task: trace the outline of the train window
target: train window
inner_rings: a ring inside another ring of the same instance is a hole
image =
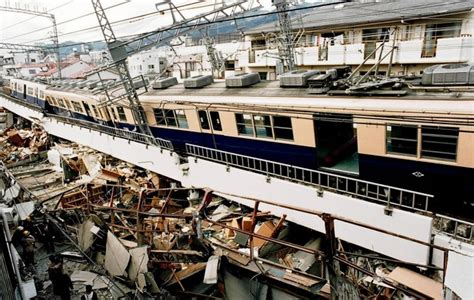
[[[83,113],[83,110],[81,106],[78,102],[74,101],[72,101],[72,105],[74,110],[78,112]]]
[[[99,116],[99,114],[96,106],[95,105],[91,105],[93,110],[94,114],[96,117],[97,119]]]
[[[176,110],[175,112],[177,120],[178,126],[180,128],[188,128],[188,124],[186,116],[184,110]]]
[[[118,119],[115,112],[114,108],[110,108],[110,111],[113,119],[116,120]]]
[[[208,113],[204,110],[199,110],[198,113],[200,124],[202,129],[209,130],[210,128],[209,122],[207,114]]]
[[[164,113],[166,124],[167,126],[176,127],[177,127],[177,125],[176,118],[174,110],[166,110],[165,108]]]
[[[213,129],[216,131],[222,131],[222,126],[220,118],[219,112],[215,111],[210,111],[210,116],[212,124]]]
[[[293,140],[293,133],[291,119],[290,117],[278,116],[273,116],[273,125],[275,137],[276,139]]]
[[[43,91],[39,91],[39,97],[40,99],[44,99],[44,92]]]
[[[158,125],[166,125],[166,122],[164,117],[163,110],[161,109],[153,109],[154,114],[156,123]]]
[[[236,118],[237,127],[239,135],[243,135],[254,136],[254,132],[252,120],[252,115],[250,114],[243,114],[237,113],[235,114]]]
[[[70,111],[72,108],[70,101],[68,99],[64,99],[64,101],[66,105],[66,106]]]
[[[153,109],[154,113],[157,126],[158,125],[163,125],[171,127],[188,128],[188,122],[184,110],[178,110],[158,109]]]
[[[392,153],[411,155],[416,156],[417,152],[418,130],[416,126],[408,126],[390,125],[386,127],[386,142],[387,152]]]
[[[59,98],[58,97],[57,102],[59,107],[65,108],[65,105],[63,99]]]
[[[456,160],[457,152],[457,147],[459,132],[459,128],[452,128],[446,127],[442,128],[430,126],[421,126],[421,157],[431,158],[435,158],[451,160]]]
[[[46,100],[50,105],[54,105],[53,101],[52,101],[51,97],[47,96],[46,95]]]
[[[125,112],[123,107],[117,106],[119,107],[116,107],[120,121],[122,121],[126,122],[127,120]]]
[[[28,87],[27,90],[27,94],[33,96],[34,96],[34,89],[32,87]]]
[[[266,115],[253,115],[253,119],[255,128],[255,132],[257,137],[266,138],[273,138],[273,133],[271,123],[270,116]]]

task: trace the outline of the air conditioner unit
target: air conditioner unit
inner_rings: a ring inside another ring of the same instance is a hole
[[[185,79],[184,82],[184,87],[187,88],[200,88],[209,85],[214,82],[212,75],[198,75],[190,78]]]
[[[153,89],[165,89],[171,86],[177,85],[178,83],[178,81],[176,77],[169,77],[167,78],[160,78],[155,81],[152,86]]]
[[[226,78],[225,83],[226,83],[226,87],[243,87],[250,86],[257,83],[261,81],[258,73],[240,73],[242,74],[237,74]]]
[[[280,75],[280,87],[306,87],[308,84],[308,79],[313,76],[316,75],[320,74],[321,72],[317,70],[296,70],[283,74]]]

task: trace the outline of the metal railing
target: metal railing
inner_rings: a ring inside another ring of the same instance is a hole
[[[435,215],[433,223],[433,227],[435,231],[443,233],[455,239],[467,242],[474,244],[474,223],[442,215]]]
[[[128,130],[116,128],[88,121],[58,115],[54,114],[46,114],[46,116],[50,117],[59,122],[76,126],[83,127],[87,129],[98,131],[116,137],[134,141],[140,143],[149,144],[151,139],[154,139],[157,143],[159,147],[173,151],[173,146],[171,141],[147,135],[141,133],[133,132]]]
[[[186,144],[186,150],[189,155],[226,164],[226,165],[249,170],[267,175],[269,177],[277,177],[292,181],[316,186],[322,189],[344,194],[355,196],[362,199],[386,204],[388,207],[393,206],[424,212],[428,211],[430,199],[434,196],[427,194],[366,181],[340,175],[333,174],[271,161],[204,147],[190,144]]]

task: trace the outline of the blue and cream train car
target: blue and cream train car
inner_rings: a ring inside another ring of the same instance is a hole
[[[176,85],[166,89],[154,90],[139,96],[153,134],[157,137],[170,140],[177,151],[186,156],[186,143],[311,169],[338,174],[412,190],[433,194],[437,202],[429,209],[472,219],[474,212],[474,154],[474,99],[469,91],[461,93],[409,92],[406,96],[398,98],[366,97],[337,97],[308,95],[303,88],[280,88],[278,82],[265,81],[246,88],[226,88],[225,82],[217,82],[199,89],[187,89],[182,85]],[[99,97],[84,89],[72,89],[48,88],[45,92],[46,99],[54,113],[135,131],[133,117],[126,100],[105,106],[98,105]]]
[[[186,89],[180,84],[164,90],[154,90],[140,97],[153,133],[157,136],[170,140],[178,150],[185,151],[184,145],[188,143],[307,168],[351,176],[365,180],[433,194],[438,202],[433,204],[433,209],[447,213],[460,214],[472,217],[474,213],[474,154],[474,102],[471,92],[459,93],[454,97],[448,93],[410,93],[403,98],[309,96],[303,88],[280,89],[277,82],[262,82],[247,88],[226,88],[224,82],[218,82],[200,89]],[[131,116],[125,111],[121,126],[132,128]]]
[[[42,83],[29,81],[20,79],[11,79],[9,84],[11,96],[24,101],[30,104],[38,107],[42,109],[47,109],[47,103],[45,100],[45,91],[48,86]]]

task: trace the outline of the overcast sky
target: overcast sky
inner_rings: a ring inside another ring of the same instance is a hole
[[[90,41],[102,39],[102,34],[98,28],[82,31],[93,26],[97,26],[98,22],[95,15],[85,17],[65,23],[61,22],[93,12],[93,8],[90,0],[0,0],[0,6],[16,7],[43,10],[45,9],[55,15],[58,28],[60,42],[69,41]],[[45,42],[50,40],[51,32],[51,20],[44,17],[35,17],[28,15],[0,10],[0,42],[31,44],[35,42]],[[113,5],[122,4],[106,11],[110,23],[115,21],[157,11],[154,4],[163,0],[100,0],[104,8]],[[148,17],[140,20],[112,25],[117,36],[132,34],[153,30],[171,23],[170,13],[166,11],[164,15],[156,14],[152,17]],[[174,5],[195,4],[187,7],[182,11],[185,16],[191,16],[209,9],[214,0],[173,0]],[[260,0],[265,7],[271,7],[271,0]],[[196,9],[197,5],[204,8]],[[164,4],[163,8],[168,7]]]

